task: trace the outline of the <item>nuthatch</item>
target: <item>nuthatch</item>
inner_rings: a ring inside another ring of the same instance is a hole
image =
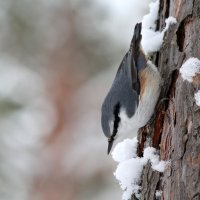
[[[119,135],[123,135],[128,132],[132,131],[136,131],[147,123],[152,115],[160,93],[160,84],[161,80],[160,75],[153,63],[147,59],[141,48],[141,41],[142,37],[141,32],[142,24],[138,23],[135,27],[134,34],[131,43],[129,51],[125,55],[119,67],[113,83],[110,90],[107,95],[103,103],[102,107],[102,111],[101,122],[103,131],[105,135],[108,139],[108,150],[108,155],[112,147],[114,141]]]

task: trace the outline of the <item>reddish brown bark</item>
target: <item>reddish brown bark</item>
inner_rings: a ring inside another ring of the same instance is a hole
[[[195,102],[194,95],[200,87],[200,82],[198,77],[191,83],[184,81],[179,74],[179,70],[184,61],[191,57],[196,57],[200,59],[200,0],[161,0],[160,5],[159,18],[157,27],[161,31],[165,24],[165,20],[168,16],[172,16],[176,18],[178,23],[170,28],[166,35],[160,52],[155,55],[155,62],[160,72],[163,79],[163,84],[160,99],[166,98],[170,99],[157,109],[155,120],[148,128],[144,135],[140,130],[139,139],[140,154],[145,143],[158,149],[162,159],[171,161],[164,173],[153,172],[149,164],[144,168],[142,178],[142,200],[152,200],[156,199],[155,194],[156,190],[162,190],[162,196],[158,199],[167,200],[200,200],[200,109]]]

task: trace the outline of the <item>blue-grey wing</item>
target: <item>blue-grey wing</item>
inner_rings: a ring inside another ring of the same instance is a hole
[[[114,107],[116,103],[120,103],[121,109],[124,109],[129,117],[133,116],[137,107],[139,100],[139,83],[137,79],[137,70],[134,63],[131,62],[132,58],[131,59],[131,54],[129,51],[124,57],[120,65],[118,70],[114,81],[110,91],[107,97],[108,101],[111,105],[109,106]]]
[[[128,117],[132,117],[135,113],[139,102],[140,88],[139,74],[141,70],[143,70],[146,66],[146,59],[140,47],[141,37],[142,39],[141,33],[141,29],[142,23],[136,24],[134,33],[129,50],[124,57],[119,67],[115,78],[110,90],[103,103],[102,108],[102,125],[104,132],[108,137],[110,135],[110,131],[108,122],[114,118],[114,109],[116,105],[120,104],[120,109],[125,109],[126,113],[127,113]]]
[[[137,24],[136,24],[133,37],[131,43],[129,51],[127,52],[122,61],[117,72],[117,73],[113,86],[117,88],[118,88],[115,94],[120,96],[117,98],[123,99],[123,103],[127,109],[127,112],[128,116],[132,116],[134,114],[139,101],[140,89],[140,85],[139,74],[147,65],[146,66],[147,61],[145,56],[141,48],[141,41],[142,37],[141,32],[142,24],[141,23]],[[123,98],[122,96],[123,93]]]
[[[117,72],[116,78],[117,77],[119,77],[121,73],[126,75],[129,81],[132,86],[133,90],[134,90],[139,94],[140,94],[140,90],[139,75],[140,71],[142,71],[147,65],[147,61],[146,57],[143,52],[141,48],[141,41],[142,37],[141,33],[142,25],[143,24],[139,23],[137,24],[136,24],[133,37],[131,43],[129,51],[127,52],[122,61]]]

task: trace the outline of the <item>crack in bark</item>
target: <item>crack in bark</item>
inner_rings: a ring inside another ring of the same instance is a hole
[[[175,97],[175,88],[177,79],[179,74],[179,70],[176,69],[172,71],[171,78],[172,76],[171,81],[167,95],[168,98],[170,99],[174,97]]]
[[[177,35],[177,44],[179,48],[179,51],[182,52],[183,52],[184,47],[185,43],[185,28],[186,24],[192,21],[193,19],[193,14],[189,14],[191,15],[187,15],[181,22],[176,33]]]
[[[144,145],[146,141],[147,134],[147,130],[146,127],[142,127],[144,128],[140,128],[138,132],[138,135],[142,135],[140,136],[142,137],[138,138],[138,142],[137,153],[138,157],[142,157],[143,155]]]
[[[193,200],[199,200],[200,198],[200,193],[199,192],[193,196],[192,199]]]
[[[170,0],[167,0],[166,5],[165,18],[168,18],[169,16],[170,4]]]
[[[162,105],[161,105],[157,112],[158,114],[156,116],[154,127],[153,135],[152,140],[152,146],[157,149],[159,148],[159,146],[161,139],[162,130],[163,128],[164,118],[166,107]]]
[[[194,12],[194,10],[195,0],[193,0],[192,11],[192,16]]]

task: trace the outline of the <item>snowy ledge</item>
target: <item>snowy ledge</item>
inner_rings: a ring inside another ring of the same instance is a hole
[[[181,67],[180,70],[181,75],[183,79],[183,80],[187,80],[188,82],[192,82],[194,77],[198,74],[200,74],[200,60],[197,58],[192,57],[187,60],[186,61]]]
[[[181,66],[180,70],[181,78],[182,76],[183,80],[188,81],[190,83],[192,83],[197,75],[200,75],[200,60],[197,58],[192,57],[185,61],[185,63]],[[196,105],[200,107],[200,90],[198,90],[194,95],[194,100],[195,98]]]
[[[118,143],[112,153],[112,156],[115,161],[119,163],[116,170],[114,174],[117,180],[118,180],[122,190],[124,191],[123,194],[122,199],[124,200],[128,200],[130,199],[132,194],[136,194],[134,195],[139,199],[140,197],[140,193],[141,187],[140,185],[143,168],[149,161],[151,164],[151,168],[156,171],[160,172],[164,172],[165,168],[168,163],[169,162],[162,161],[159,160],[159,156],[157,153],[156,149],[152,147],[148,147],[144,149],[144,153],[143,157],[137,157],[137,146],[138,142],[136,138],[136,137],[131,140],[132,139],[126,139],[122,142]]]
[[[156,2],[151,2],[149,5],[149,9],[150,9],[149,13],[143,17],[142,24],[142,41],[141,41],[143,49],[146,55],[150,54],[151,53],[159,51],[163,42],[165,32],[169,29],[170,25],[176,24],[177,22],[175,18],[171,16],[166,19],[165,22],[166,25],[164,29],[160,32],[161,31],[156,31],[156,21],[158,18],[159,4],[159,0],[154,1]]]

